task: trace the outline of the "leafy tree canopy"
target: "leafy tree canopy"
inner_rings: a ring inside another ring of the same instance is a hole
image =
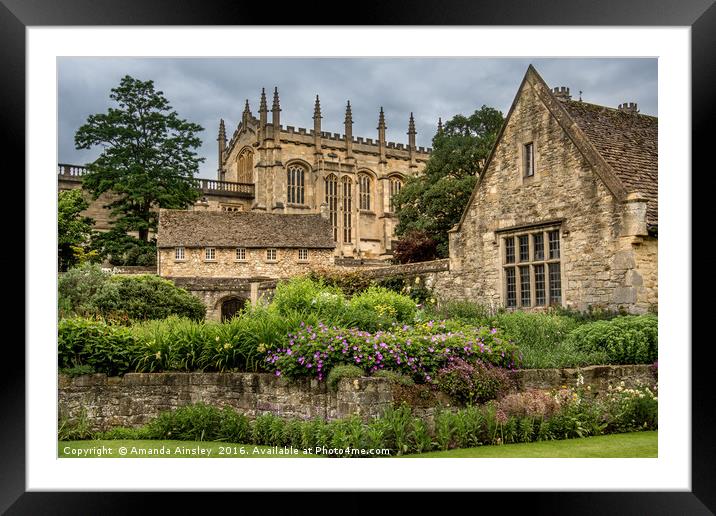
[[[438,132],[433,139],[433,151],[422,175],[408,179],[398,194],[393,198],[399,220],[396,232],[402,239],[408,238],[411,232],[419,231],[435,240],[438,257],[448,257],[448,232],[460,219],[484,164],[493,146],[504,119],[500,111],[484,105],[469,116],[457,115],[445,123],[443,130]]]
[[[199,197],[195,176],[198,172],[198,165],[204,160],[193,150],[201,146],[201,139],[195,134],[203,130],[201,126],[179,118],[161,91],[155,90],[153,81],[141,81],[128,76],[122,78],[119,85],[111,90],[110,98],[118,107],[110,107],[106,113],[91,115],[75,134],[76,149],[89,149],[98,145],[103,147],[102,154],[92,163],[83,179],[83,187],[92,193],[95,199],[105,192],[113,192],[113,201],[106,206],[111,209],[115,230],[122,233],[136,232],[139,241],[148,243],[150,231],[156,231],[158,215],[154,208],[185,208]]]
[[[89,204],[80,189],[59,191],[58,198],[58,264],[59,270],[64,271],[84,261],[93,261],[99,259],[94,252],[88,250],[93,233],[94,220],[86,216],[82,216],[81,212],[88,208]]]

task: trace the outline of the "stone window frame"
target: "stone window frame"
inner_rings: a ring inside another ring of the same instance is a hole
[[[298,162],[292,162],[286,166],[287,188],[287,204],[292,205],[305,205],[306,189],[306,184],[305,179],[307,174],[307,170],[305,166]]]
[[[565,306],[564,282],[564,256],[562,243],[565,233],[562,220],[503,229],[494,232],[499,248],[501,295],[504,306],[509,309],[545,309],[551,306]],[[553,302],[551,288],[550,274],[555,266],[559,266],[559,297],[557,302]],[[541,265],[544,288],[544,302],[538,304],[535,269]],[[514,305],[508,305],[508,269],[514,270]],[[550,233],[557,233],[559,245],[559,255],[555,258],[551,257],[549,249]],[[519,251],[519,237],[528,236],[529,246],[529,255],[527,260],[522,260]],[[542,259],[535,259],[535,238],[536,234],[542,234]],[[523,269],[528,267],[530,291],[523,296]],[[509,238],[513,239],[515,252],[511,262],[507,262],[507,242]],[[523,302],[528,299],[528,303]]]
[[[236,250],[235,261],[238,262],[246,262],[247,260],[247,249],[244,247],[237,247]]]
[[[309,249],[307,248],[302,248],[298,249],[298,262],[301,263],[307,263],[309,259]]]
[[[182,262],[186,261],[186,253],[185,246],[176,246],[175,249],[174,261],[177,262]]]
[[[253,170],[254,152],[252,148],[248,146],[246,146],[240,150],[236,158],[237,182],[240,183],[253,183]]]
[[[345,244],[352,243],[353,229],[352,219],[353,215],[353,181],[350,176],[344,175],[340,180],[340,185],[339,189],[340,197],[340,207],[342,227],[342,242]]]
[[[521,181],[524,184],[532,182],[538,179],[540,175],[538,166],[539,156],[539,147],[537,143],[537,135],[531,131],[527,131],[522,134],[517,143],[518,146],[517,153],[519,157],[519,173]],[[527,145],[532,145],[532,175],[526,175],[526,153]]]
[[[362,171],[358,173],[359,195],[359,207],[360,211],[371,211],[372,201],[372,189],[373,177],[366,171]]]
[[[334,241],[338,242],[338,223],[339,201],[339,187],[338,178],[335,174],[331,173],[324,178],[324,187],[325,201],[328,206],[328,213],[332,228]]]
[[[388,184],[389,188],[389,213],[395,213],[395,207],[393,201],[393,196],[398,194],[401,190],[404,185],[405,180],[402,175],[398,174],[393,174],[388,177],[389,180]]]
[[[278,257],[277,248],[267,248],[266,251],[266,259],[265,261],[269,263],[273,263],[278,261]]]
[[[204,250],[204,261],[207,262],[216,262],[216,247],[205,247]]]

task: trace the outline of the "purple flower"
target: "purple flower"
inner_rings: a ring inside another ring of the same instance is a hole
[[[276,370],[275,372],[275,376],[277,376],[277,377],[281,375],[281,371],[280,370]]]

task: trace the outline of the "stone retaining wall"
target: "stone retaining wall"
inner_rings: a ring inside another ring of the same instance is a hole
[[[514,372],[519,390],[540,389],[556,389],[562,386],[575,387],[580,373],[584,379],[584,386],[590,385],[592,392],[597,393],[606,391],[609,385],[616,386],[623,380],[626,387],[635,387],[639,382],[643,385],[653,385],[656,381],[650,365],[598,365],[580,368],[548,369],[525,369]]]
[[[380,415],[398,399],[397,390],[387,379],[379,378],[341,379],[335,392],[328,389],[326,383],[308,379],[292,381],[266,373],[131,373],[121,377],[108,377],[102,373],[71,378],[60,374],[58,400],[60,417],[75,420],[84,409],[93,430],[102,430],[117,426],[135,427],[146,423],[161,412],[199,402],[217,406],[229,406],[251,418],[264,413],[271,413],[287,418],[311,419],[317,417],[327,420],[340,419],[356,414],[366,420]],[[615,386],[624,380],[626,386],[633,386],[640,382],[653,385],[654,377],[649,365],[629,366],[592,366],[579,369],[557,369],[523,370],[514,372],[518,389],[557,389],[563,385],[575,387],[579,372],[583,374],[585,387],[590,384],[594,393],[605,391],[609,384]],[[415,413],[427,416],[434,411],[430,408],[420,407]],[[437,396],[438,404],[447,401]]]
[[[130,373],[120,377],[108,377],[102,373],[71,378],[60,374],[58,400],[60,417],[74,420],[84,409],[92,429],[105,429],[116,426],[140,426],[164,411],[199,402],[221,407],[227,405],[250,417],[254,417],[263,413],[271,413],[287,418],[311,419],[317,417],[328,420],[343,418],[355,414],[367,419],[380,415],[393,401],[391,384],[380,378],[345,379],[340,382],[336,392],[329,390],[325,382],[310,380],[291,381],[265,373]]]

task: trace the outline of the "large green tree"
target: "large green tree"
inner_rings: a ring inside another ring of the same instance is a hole
[[[156,208],[186,208],[199,197],[195,176],[203,159],[195,151],[202,143],[197,133],[203,130],[200,125],[181,119],[172,108],[162,92],[155,90],[153,81],[142,81],[127,75],[121,79],[120,84],[111,90],[110,98],[116,105],[104,113],[90,115],[74,136],[76,149],[89,149],[99,145],[103,147],[101,155],[89,165],[82,187],[91,192],[95,199],[105,192],[111,192],[113,201],[106,205],[113,217],[113,235],[123,241],[118,249],[132,248],[132,240],[124,236],[131,232],[139,236],[135,247],[144,248],[150,245],[149,232],[156,231],[158,215]],[[104,243],[109,244],[111,239],[105,238]]]
[[[90,249],[93,230],[94,220],[90,217],[82,215],[82,211],[86,210],[89,205],[80,188],[58,192],[58,266],[60,271],[64,271],[84,261],[93,261],[97,259],[96,253]]]
[[[458,115],[449,120],[433,139],[433,151],[422,174],[408,179],[399,193],[393,198],[399,220],[396,232],[401,239],[411,238],[411,235],[419,234],[428,236],[434,240],[438,257],[448,257],[448,232],[459,220],[504,121],[502,112],[484,105],[470,116]]]

